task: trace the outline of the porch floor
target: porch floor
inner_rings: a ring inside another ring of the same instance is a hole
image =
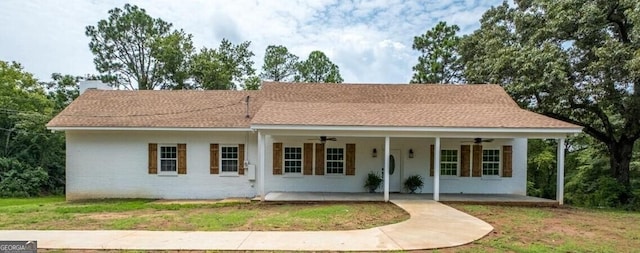
[[[440,202],[449,203],[466,203],[489,204],[512,205],[539,206],[554,206],[558,205],[558,201],[548,199],[512,194],[440,194]],[[282,202],[299,202],[342,201],[383,201],[385,196],[381,193],[355,193],[333,192],[270,192],[265,197],[265,201]],[[433,194],[429,193],[414,194],[394,193],[390,193],[390,200],[433,200]]]

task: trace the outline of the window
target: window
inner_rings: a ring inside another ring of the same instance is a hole
[[[441,150],[441,160],[440,167],[441,175],[446,175],[455,176],[457,175],[458,159],[458,151],[456,150]]]
[[[221,170],[223,173],[226,172],[237,172],[238,170],[238,147],[236,146],[222,146],[221,149]]]
[[[482,154],[482,172],[484,176],[499,176],[500,169],[500,150],[496,149],[484,149]]]
[[[300,147],[285,147],[284,150],[284,172],[287,173],[301,173],[302,171],[302,148]]]
[[[160,172],[163,173],[177,173],[177,146],[160,146]]]
[[[326,170],[327,170],[326,174],[344,174],[344,148],[327,148],[326,151]]]

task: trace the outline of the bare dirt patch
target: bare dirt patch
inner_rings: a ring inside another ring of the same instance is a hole
[[[633,235],[640,235],[640,213],[634,212],[595,210],[566,207],[556,208],[511,207],[501,206],[483,206],[452,204],[453,207],[468,213],[486,221],[494,227],[494,231],[480,240],[465,246],[441,250],[441,252],[475,252],[480,251],[487,252],[550,252],[636,252],[640,247],[640,236]]]

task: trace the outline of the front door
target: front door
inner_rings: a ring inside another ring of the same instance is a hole
[[[391,150],[391,155],[389,161],[390,172],[389,183],[389,192],[401,192],[401,181],[402,161],[401,150],[397,149]]]

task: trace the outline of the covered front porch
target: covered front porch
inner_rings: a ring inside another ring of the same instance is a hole
[[[272,129],[258,130],[258,149],[259,165],[257,169],[258,194],[263,201],[387,201],[393,198],[416,198],[447,202],[467,202],[490,203],[508,202],[517,203],[547,203],[553,205],[563,205],[564,145],[565,131],[543,133],[504,129],[456,129],[420,131],[413,129],[368,129],[361,131],[320,129],[308,130],[292,129],[287,131]],[[529,138],[547,139],[552,138],[558,140],[558,188],[556,200],[545,200],[526,196],[526,176],[527,142]],[[394,194],[407,191],[402,187],[402,182],[411,174],[423,177],[424,187],[418,194]],[[344,147],[345,157],[337,160],[345,167],[336,174],[329,174],[327,153]],[[367,174],[373,172],[384,178],[377,194],[367,194],[363,184]],[[300,168],[297,173],[287,173],[287,148],[298,151]],[[495,151],[495,174],[485,174],[482,149]],[[454,152],[455,160],[442,161],[443,150]],[[473,143],[480,136],[492,142]],[[321,142],[319,137],[331,139]],[[442,176],[441,171],[451,173]],[[444,163],[448,169],[441,170]]]
[[[276,202],[322,202],[383,201],[385,200],[383,195],[379,193],[355,193],[333,192],[270,192],[265,197],[265,201]],[[440,202],[451,203],[495,204],[506,205],[539,206],[557,206],[559,203],[555,200],[512,194],[456,194],[444,193],[440,195]],[[433,200],[433,194],[429,193],[414,194],[396,193],[391,193],[390,198],[394,200]]]

